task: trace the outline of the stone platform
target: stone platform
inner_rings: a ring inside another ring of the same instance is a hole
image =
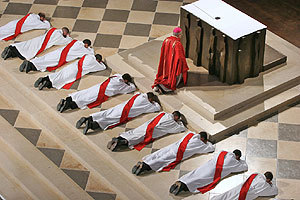
[[[159,96],[164,106],[172,110],[180,110],[187,116],[192,127],[197,130],[205,130],[212,136],[211,139],[215,141],[221,140],[224,136],[232,133],[250,125],[255,121],[277,111],[286,104],[296,101],[300,98],[299,86],[300,82],[299,55],[299,49],[283,40],[270,32],[268,31],[264,64],[265,71],[261,73],[258,77],[246,79],[245,83],[237,85],[229,85],[222,83],[214,76],[209,75],[207,71],[203,68],[194,66],[191,60],[188,59],[188,64],[190,68],[188,75],[188,82],[185,87],[181,87],[173,94]],[[139,87],[144,91],[149,91],[155,77],[159,59],[161,43],[168,36],[165,36],[140,46],[112,56],[106,59],[108,64],[115,70],[132,73],[136,78]]]

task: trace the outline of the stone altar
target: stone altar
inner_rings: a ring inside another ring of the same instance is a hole
[[[194,64],[206,68],[210,74],[218,77],[220,81],[230,84],[243,83],[246,78],[258,76],[260,72],[264,71],[263,64],[265,45],[266,26],[224,2],[220,0],[200,0],[181,7],[181,16],[180,25],[183,31],[182,42],[186,52],[186,57],[191,58]]]

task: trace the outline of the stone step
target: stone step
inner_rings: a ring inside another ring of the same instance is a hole
[[[46,130],[55,140],[59,142],[61,146],[69,152],[92,173],[108,187],[115,191],[120,199],[161,199],[154,192],[149,190],[142,182],[137,179],[126,169],[119,163],[110,157],[107,152],[98,146],[94,139],[84,136],[74,125],[76,121],[69,122],[65,117],[56,111],[56,105],[60,98],[53,100],[60,91],[44,93],[33,88],[33,82],[36,80],[19,78],[25,75],[17,72],[17,69],[6,69],[0,68],[0,82],[2,85],[0,88],[1,94],[3,94],[13,106],[31,116],[34,121],[42,130]],[[44,94],[50,95],[47,98]],[[61,91],[65,93],[66,95],[66,91]]]
[[[75,183],[49,159],[11,125],[2,117],[0,117],[0,122],[1,126],[5,132],[0,132],[1,154],[1,166],[4,171],[12,176],[24,186],[28,192],[30,191],[29,195],[33,195],[34,199],[93,199]],[[10,195],[8,199],[11,199]]]

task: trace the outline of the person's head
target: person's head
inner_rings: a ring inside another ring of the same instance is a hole
[[[200,138],[205,144],[207,141],[207,132],[203,131],[202,131],[198,134],[200,134]]]
[[[266,177],[266,181],[267,183],[271,183],[272,179],[273,179],[273,175],[272,172],[268,171],[264,173],[265,177]]]
[[[62,29],[63,35],[64,37],[68,36],[70,32],[68,28],[67,27],[63,27]]]
[[[91,46],[91,41],[89,39],[85,39],[84,41],[83,39],[84,47],[87,48],[90,46]]]
[[[131,78],[130,74],[126,73],[122,75],[122,77],[124,81],[124,82],[128,84],[128,83],[132,82],[132,76]]]
[[[179,27],[175,27],[177,28],[173,29],[173,35],[180,38],[182,34],[182,29]]]
[[[172,113],[175,121],[178,121],[180,119],[181,115],[181,113],[179,111],[175,111]]]
[[[241,151],[237,149],[232,152],[234,153],[237,160],[241,160],[240,159],[242,155]]]
[[[151,103],[155,100],[155,96],[154,93],[150,92],[148,92],[147,95],[148,99]]]
[[[46,16],[44,15],[46,14],[41,12],[37,14],[39,15],[41,21],[44,21]]]
[[[98,54],[96,54],[95,57],[96,59],[99,63],[102,62],[102,55]]]

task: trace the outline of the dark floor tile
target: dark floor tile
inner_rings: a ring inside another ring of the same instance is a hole
[[[179,163],[175,166],[174,170],[180,170],[181,163]]]
[[[278,128],[278,138],[279,140],[292,141],[300,142],[300,125],[288,124],[279,123]]]
[[[152,148],[151,153],[151,154],[159,150],[159,149]]]
[[[56,165],[59,167],[61,163],[65,151],[60,149],[44,148],[38,148],[42,153]]]
[[[148,38],[151,29],[151,25],[149,24],[143,24],[131,23],[127,23],[125,28],[124,35],[142,36],[147,36]]]
[[[101,1],[97,0],[84,0],[82,7],[86,7],[99,8],[106,8],[108,1],[109,0],[99,0]]]
[[[246,155],[248,156],[259,157],[272,158],[276,158],[277,156],[277,141],[273,140],[252,139],[249,138],[247,141],[247,145],[246,149],[247,149]]]
[[[28,140],[35,146],[36,146],[38,140],[41,132],[42,131],[38,129],[22,128],[18,128],[16,127],[17,130]]]
[[[105,21],[112,21],[123,22],[127,22],[127,21],[129,14],[130,11],[124,10],[118,10],[106,9],[102,20]]]
[[[8,4],[3,14],[11,14],[20,15],[24,15],[28,14],[29,11],[32,5],[31,4],[15,3],[8,3]]]
[[[258,120],[259,122],[263,121],[268,122],[278,122],[278,112],[274,113],[273,113],[262,118]]]
[[[34,3],[35,4],[46,4],[53,5],[57,5],[57,4],[59,0],[35,0]]]
[[[141,0],[134,0],[131,10],[146,11],[148,11],[155,12],[157,5],[157,1]]]
[[[66,169],[62,169],[64,173],[65,173],[75,182],[83,189],[87,188],[86,187],[86,186],[90,172],[89,171],[75,170]]]
[[[71,89],[77,90],[79,86],[81,79],[79,79],[75,81],[70,88]]]
[[[98,200],[115,200],[116,198],[116,194],[107,193],[95,192],[91,192],[87,191],[87,192],[93,199]]]
[[[152,142],[148,144],[144,147],[147,148],[152,148],[153,144],[153,142]]]
[[[0,115],[5,119],[6,119],[13,127],[18,116],[19,112],[18,110],[14,110],[0,109]]]
[[[65,18],[69,18],[76,19],[80,10],[80,8],[78,7],[61,6],[60,6],[57,6],[55,11],[54,12],[53,17]]]
[[[163,25],[167,25],[176,26],[178,25],[179,15],[179,14],[162,13],[156,13],[154,19],[153,24]]]
[[[300,107],[300,101],[298,101],[294,103],[289,105],[289,107]]]
[[[118,53],[120,53],[128,49],[118,49]]]
[[[104,70],[92,73],[88,74],[90,75],[95,76],[103,76],[110,77],[112,72],[112,69],[111,68],[107,66],[108,67]]]
[[[100,21],[84,20],[76,20],[75,25],[74,23],[73,31],[83,32],[96,33],[98,30],[100,23]]]
[[[125,131],[126,132],[134,129],[135,128],[126,128]]]
[[[236,136],[241,137],[247,137],[248,132],[248,128],[246,128],[242,130],[237,132],[236,135]]]
[[[297,179],[300,179],[300,161],[290,160],[286,160],[278,159],[277,170],[277,178]]]
[[[102,47],[117,48],[119,47],[122,36],[120,35],[111,35],[101,34],[97,34],[96,38],[94,42],[93,46],[98,47]]]
[[[187,171],[181,170],[180,170],[179,175],[178,179],[179,178],[190,172],[191,171]]]
[[[151,37],[149,37],[148,41],[151,41],[156,39],[157,38]]]

